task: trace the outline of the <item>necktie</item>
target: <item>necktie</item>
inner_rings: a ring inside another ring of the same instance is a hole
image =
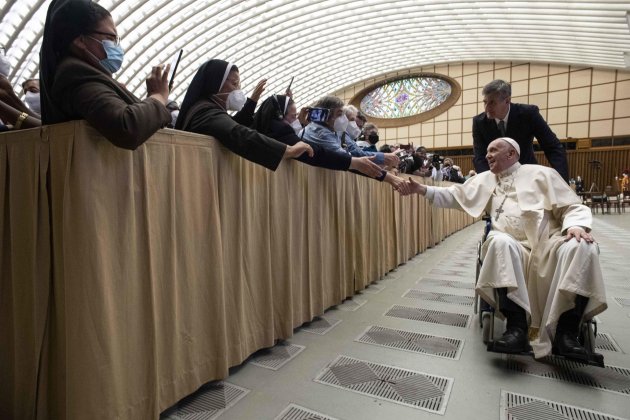
[[[503,120],[500,120],[498,124],[499,132],[500,130],[501,137],[505,137],[506,134],[505,123]]]

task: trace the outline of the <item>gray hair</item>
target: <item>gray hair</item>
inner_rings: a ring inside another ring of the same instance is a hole
[[[374,129],[378,132],[378,128],[375,124],[371,123],[365,123],[365,125],[363,127],[363,131],[366,132],[369,130]]]
[[[321,108],[331,109],[342,108],[344,107],[344,102],[337,97],[333,96],[324,96],[317,101],[314,105],[314,107]]]
[[[489,96],[496,94],[499,94],[502,98],[506,98],[511,96],[511,85],[503,80],[498,79],[492,81],[485,85],[482,91],[482,94],[484,97]]]
[[[350,114],[355,114],[355,116],[358,115],[359,110],[354,106],[352,105],[348,105],[344,106],[343,110],[346,116],[347,116]]]

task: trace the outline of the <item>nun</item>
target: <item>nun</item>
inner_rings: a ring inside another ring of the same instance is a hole
[[[113,78],[113,74],[119,71],[123,63],[124,53],[116,27],[110,13],[101,6],[91,0],[53,0],[48,8],[40,57],[41,107],[42,124],[51,124],[84,119],[113,144],[122,148],[133,150],[140,146],[152,135],[171,121],[171,115],[166,106],[169,91],[167,78],[169,67],[155,66],[147,80],[147,98],[140,100]]]
[[[284,95],[272,95],[263,102],[253,118],[253,128],[262,134],[268,136],[288,145],[295,145],[301,140],[298,134],[302,128],[297,116],[297,108],[291,97]],[[385,172],[368,157],[356,158],[343,151],[327,149],[315,142],[305,141],[315,152],[313,157],[303,155],[296,160],[310,165],[340,171],[355,170],[380,180],[385,177]]]
[[[312,157],[314,152],[311,146],[304,142],[299,141],[292,145],[279,142],[251,128],[253,107],[247,104],[248,100],[240,88],[240,74],[237,66],[222,60],[212,59],[201,65],[188,88],[178,116],[175,129],[213,136],[231,151],[246,159],[275,171],[283,159],[296,158],[304,154]],[[234,116],[229,116],[228,111],[236,111]]]

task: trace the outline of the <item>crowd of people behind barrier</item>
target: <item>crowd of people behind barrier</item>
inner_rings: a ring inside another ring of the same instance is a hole
[[[334,170],[347,170],[386,182],[397,188],[403,181],[402,174],[430,176],[436,180],[465,181],[460,171],[449,159],[431,160],[422,146],[413,152],[410,147],[398,146],[391,150],[387,144],[378,149],[379,135],[378,127],[356,108],[333,96],[324,96],[310,107],[306,107],[298,114],[291,90],[279,95],[271,95],[256,109],[267,80],[260,81],[248,99],[240,88],[240,73],[236,63],[214,59],[203,63],[188,88],[181,106],[169,98],[170,89],[167,78],[169,66],[154,66],[146,80],[147,98],[140,100],[112,77],[123,66],[124,54],[115,24],[109,12],[98,4],[88,0],[54,0],[49,7],[45,25],[40,60],[40,79],[31,79],[23,81],[24,102],[14,91],[8,78],[12,66],[4,52],[0,56],[0,127],[1,131],[14,130],[80,119],[86,120],[114,145],[134,151],[159,129],[165,127],[211,135],[233,152],[274,171],[283,159],[294,158],[308,164]],[[313,119],[312,109],[326,110],[324,118]]]
[[[237,64],[215,59],[203,63],[188,88],[182,106],[169,98],[168,66],[156,65],[146,79],[147,98],[140,100],[112,77],[123,66],[124,54],[114,21],[108,11],[90,0],[55,0],[49,5],[40,55],[40,79],[28,79],[23,82],[21,95],[15,92],[9,79],[11,64],[3,49],[0,54],[0,131],[16,130],[84,118],[116,146],[133,150],[141,145],[160,128],[174,128],[213,136],[234,153],[274,170],[282,159],[295,158],[305,163],[334,170],[348,170],[386,182],[397,188],[406,173],[462,184],[477,173],[473,169],[465,176],[450,158],[431,153],[423,146],[385,144],[379,147],[379,130],[360,110],[336,97],[325,96],[298,113],[291,91],[269,96],[255,112],[267,80],[260,80],[248,99],[240,88],[240,74]],[[565,152],[535,107],[510,103],[511,86],[502,80],[494,80],[484,87],[484,103],[486,111],[473,119],[475,157],[473,161],[478,170],[487,170],[483,153],[486,143],[502,133],[534,125],[538,131],[523,133],[523,139],[512,133],[523,150],[522,163],[535,163],[530,136],[541,136],[546,156],[568,182]],[[628,191],[627,173],[618,175],[619,191]],[[324,118],[313,119],[308,110],[326,110]]]

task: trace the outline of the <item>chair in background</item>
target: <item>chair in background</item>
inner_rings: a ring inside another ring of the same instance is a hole
[[[609,215],[611,207],[615,209],[616,213],[621,213],[621,201],[620,196],[616,191],[613,191],[613,187],[609,185],[605,187],[606,205]]]

